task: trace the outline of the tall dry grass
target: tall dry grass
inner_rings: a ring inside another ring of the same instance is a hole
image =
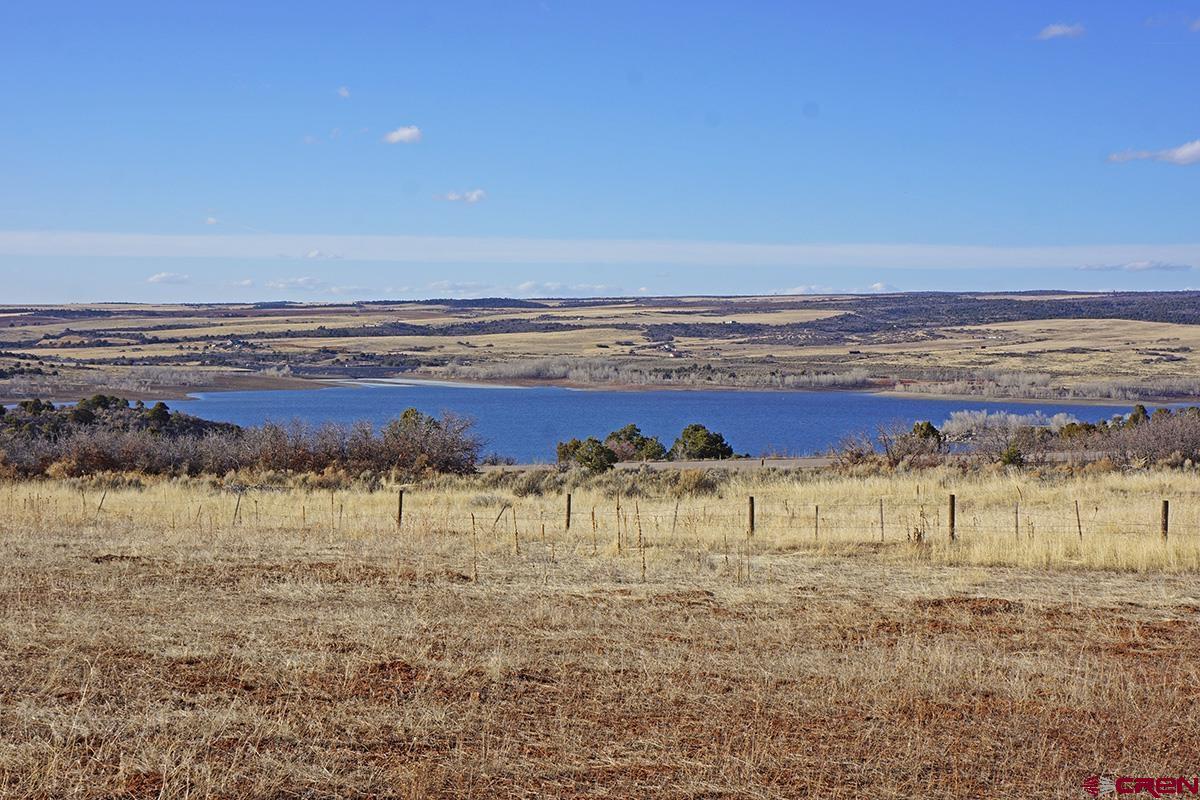
[[[519,550],[523,542],[537,540],[563,557],[603,555],[652,570],[684,553],[719,557],[730,564],[741,558],[752,571],[755,556],[803,551],[834,554],[866,548],[895,561],[1059,569],[1192,572],[1200,569],[1200,478],[1190,472],[1156,471],[1048,479],[1024,473],[967,475],[948,470],[859,478],[820,473],[742,473],[714,483],[694,474],[667,486],[629,476],[574,485],[551,473],[506,480],[494,476],[442,479],[405,488],[402,526],[397,527],[398,489],[230,488],[208,480],[165,480],[105,489],[97,482],[66,481],[16,482],[0,488],[0,526],[69,526],[77,529],[151,527],[166,537],[197,533],[284,537],[300,531],[350,537],[415,534],[440,537],[452,546],[473,551]],[[1162,500],[1170,502],[1169,536],[1161,537]],[[955,540],[949,538],[949,495],[956,496]],[[755,526],[749,533],[748,497],[755,497]],[[571,526],[565,526],[565,493],[572,494]]]

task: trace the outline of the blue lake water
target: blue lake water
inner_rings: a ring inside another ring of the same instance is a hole
[[[168,403],[174,409],[209,419],[254,426],[266,421],[351,422],[364,419],[380,425],[411,406],[434,415],[447,411],[473,418],[485,443],[484,452],[510,456],[524,463],[553,461],[556,442],[573,437],[602,436],[628,423],[636,423],[646,435],[657,435],[668,448],[685,425],[698,422],[722,433],[737,453],[804,455],[822,453],[850,434],[873,430],[880,424],[929,420],[939,425],[954,411],[965,409],[1047,414],[1068,413],[1084,421],[1096,421],[1129,411],[1128,407],[1057,403],[1015,403],[897,397],[864,392],[744,391],[673,390],[643,391],[578,390],[553,387],[486,387],[414,382],[410,384],[356,384],[306,390],[217,392],[192,395],[192,399]]]

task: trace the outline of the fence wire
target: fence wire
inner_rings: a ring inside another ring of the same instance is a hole
[[[0,525],[58,522],[77,525],[132,524],[150,519],[175,529],[253,527],[272,529],[401,531],[426,530],[453,533],[511,532],[514,528],[521,534],[584,534],[641,529],[641,536],[672,536],[682,533],[762,534],[801,540],[827,538],[867,542],[941,538],[957,537],[1086,537],[1104,535],[1195,537],[1200,533],[1200,498],[1173,499],[1144,497],[1111,504],[1050,505],[1043,502],[1005,504],[973,501],[969,495],[956,495],[952,523],[949,495],[919,499],[886,497],[864,502],[819,502],[819,498],[750,503],[750,498],[664,500],[660,498],[610,500],[573,506],[568,517],[565,495],[487,504],[474,509],[440,502],[409,491],[401,502],[396,495],[330,492],[303,494],[300,502],[272,491],[221,492],[180,503],[143,493],[88,491],[75,494],[11,488],[0,494]]]

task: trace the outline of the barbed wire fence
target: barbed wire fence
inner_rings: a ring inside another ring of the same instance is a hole
[[[824,501],[818,496],[766,501],[753,496],[716,498],[613,498],[579,507],[571,493],[525,500],[513,499],[475,509],[409,489],[396,492],[393,500],[384,492],[311,491],[299,493],[299,498],[267,490],[220,491],[179,502],[139,492],[135,498],[120,490],[47,491],[37,484],[10,484],[1,509],[5,525],[67,524],[81,526],[154,521],[176,531],[189,529],[226,530],[237,528],[346,531],[401,534],[418,531],[483,536],[515,531],[518,543],[522,536],[569,536],[623,547],[630,537],[653,538],[655,546],[668,546],[681,537],[694,541],[698,535],[757,538],[793,544],[847,543],[954,542],[1003,537],[1015,544],[1039,538],[1147,537],[1200,539],[1200,503],[1162,497],[1125,498],[1106,504],[1076,500],[1052,505],[1044,501],[1015,501],[1006,507],[993,500],[975,502],[969,494],[949,493],[912,498],[886,496],[860,501]]]

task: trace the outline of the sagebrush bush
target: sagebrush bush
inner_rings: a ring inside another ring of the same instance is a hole
[[[162,403],[150,407],[99,394],[73,407],[56,408],[48,403],[30,401],[0,417],[0,473],[29,477],[46,476],[65,478],[120,471],[163,476],[221,476],[244,470],[265,474],[305,474],[315,486],[345,486],[364,481],[379,483],[385,474],[397,480],[408,480],[432,473],[473,474],[481,445],[469,420],[448,414],[436,419],[411,408],[378,430],[363,422],[348,426],[328,423],[313,427],[297,420],[287,425],[273,423],[247,428],[212,422],[171,411]]]

